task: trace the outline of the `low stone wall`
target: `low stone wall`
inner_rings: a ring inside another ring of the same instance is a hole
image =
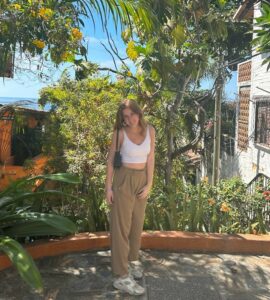
[[[250,254],[255,255],[270,255],[270,235],[233,234],[197,233],[173,231],[155,231],[151,232],[143,232],[142,237],[142,249],[150,249],[187,252],[204,253]],[[27,251],[31,254],[34,259],[74,252],[79,252],[89,250],[108,249],[110,244],[108,232],[98,232],[96,233],[82,233],[56,240],[40,241],[34,243],[26,246]],[[9,258],[5,255],[0,255],[0,271],[12,265]]]

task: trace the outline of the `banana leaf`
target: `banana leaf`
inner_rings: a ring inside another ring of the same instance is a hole
[[[23,212],[25,213],[11,215],[4,217],[0,220],[0,228],[4,233],[5,235],[9,235],[14,237],[33,236],[39,236],[56,235],[61,236],[67,234],[72,234],[76,232],[77,228],[75,224],[70,220],[64,217],[56,215],[50,214],[31,212]]]
[[[72,195],[56,190],[32,191],[33,184],[37,179],[46,180],[51,180],[63,182],[70,184],[76,184],[80,183],[78,176],[72,174],[62,173],[57,174],[52,174],[42,175],[30,178],[23,178],[11,183],[7,189],[0,193],[0,250],[7,254],[14,265],[18,270],[20,275],[30,286],[39,291],[42,291],[42,283],[40,274],[33,260],[18,242],[11,238],[35,236],[61,236],[75,233],[77,229],[76,225],[70,220],[62,216],[28,211],[34,208],[33,204],[31,200],[38,201],[43,199],[47,196],[58,196],[78,199],[83,200]]]
[[[43,286],[41,276],[37,268],[35,263],[32,258],[24,249],[18,242],[6,236],[0,236],[0,248],[10,259],[13,264],[17,269],[22,279],[33,288],[39,292],[42,292]]]
[[[33,177],[27,179],[28,183],[30,181],[34,181],[38,179],[50,180],[62,182],[67,183],[77,184],[81,183],[81,182],[80,178],[76,175],[69,173],[58,173],[54,174],[48,174],[40,175]]]
[[[6,195],[10,196],[10,193],[13,193],[18,190],[19,187],[26,184],[26,178],[20,178],[15,181],[11,182],[8,187],[1,192],[0,193],[0,198],[2,198]]]
[[[41,199],[45,196],[50,195],[55,195],[64,196],[69,198],[73,198],[75,199],[84,201],[84,199],[80,199],[79,197],[71,195],[71,194],[64,193],[60,191],[56,190],[44,190],[46,191],[36,192],[21,192],[20,194],[8,197],[9,196],[7,196],[0,198],[0,209],[2,209],[5,207],[6,207],[11,204],[18,203],[18,202],[33,198],[36,200],[39,198]]]
[[[10,184],[4,191],[0,192],[0,198],[1,198],[7,195],[9,196],[12,193],[19,191],[21,188],[26,186],[39,179],[44,180],[50,180],[62,182],[72,184],[77,184],[81,183],[80,178],[76,175],[69,173],[57,173],[55,174],[48,174],[40,175],[28,178],[22,178],[15,181]]]
[[[0,209],[1,209],[5,206],[10,204],[13,199],[13,197],[7,196],[3,196],[5,197],[1,197],[0,200]]]

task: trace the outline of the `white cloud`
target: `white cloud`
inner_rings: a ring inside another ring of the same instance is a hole
[[[108,68],[115,69],[115,66],[113,60],[104,60],[102,61],[95,61],[101,66],[99,67],[104,67]],[[131,72],[133,72],[133,74],[136,70],[136,67],[135,67],[133,62],[131,60],[127,60],[126,62],[125,60],[126,65],[130,68]],[[118,69],[120,69],[122,63],[121,60],[117,59],[116,61],[115,59],[115,62],[117,66]]]
[[[100,46],[102,42],[103,43],[106,45],[108,44],[108,40],[104,38],[99,39],[95,37],[92,37],[89,36],[85,37],[86,42],[88,42],[90,46],[92,45],[96,45]]]

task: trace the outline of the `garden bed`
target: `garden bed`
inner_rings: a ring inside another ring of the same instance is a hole
[[[235,234],[202,233],[196,232],[162,231],[155,231],[151,232],[143,232],[142,237],[142,248],[147,249],[168,250],[173,251],[211,253],[219,253],[265,255],[270,255],[270,235]],[[34,259],[43,257],[54,256],[67,253],[98,249],[109,249],[109,232],[98,232],[96,233],[82,233],[60,239],[55,239],[51,240],[35,242],[25,247]],[[5,255],[0,255],[0,271],[12,265],[11,264],[9,258]]]

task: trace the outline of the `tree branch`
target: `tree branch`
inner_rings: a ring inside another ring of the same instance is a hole
[[[103,67],[98,67],[97,70],[102,71],[107,71],[120,75],[124,77],[128,77],[136,81],[138,81],[138,79],[132,75],[129,75],[125,73],[123,73],[117,70],[111,69],[113,68]]]
[[[109,33],[107,27],[105,27],[105,31],[106,31],[107,38],[111,51],[109,51],[107,47],[104,46],[106,45],[103,45],[106,50],[112,55],[110,56],[113,56],[111,52],[112,51],[122,63],[127,70],[129,70],[129,68],[125,62],[123,61],[128,58],[122,58],[119,54],[118,50],[113,40],[111,35]]]
[[[116,62],[114,57],[110,50],[107,48],[105,44],[101,42],[101,44],[105,49],[111,56],[113,60],[114,65],[116,70],[118,70]]]
[[[171,159],[174,159],[181,154],[191,149],[192,149],[198,144],[202,137],[203,136],[205,119],[206,112],[202,106],[196,101],[193,102],[198,106],[198,111],[199,121],[198,121],[200,128],[199,126],[199,130],[196,136],[192,141],[187,144],[186,145],[174,150],[171,155]]]

